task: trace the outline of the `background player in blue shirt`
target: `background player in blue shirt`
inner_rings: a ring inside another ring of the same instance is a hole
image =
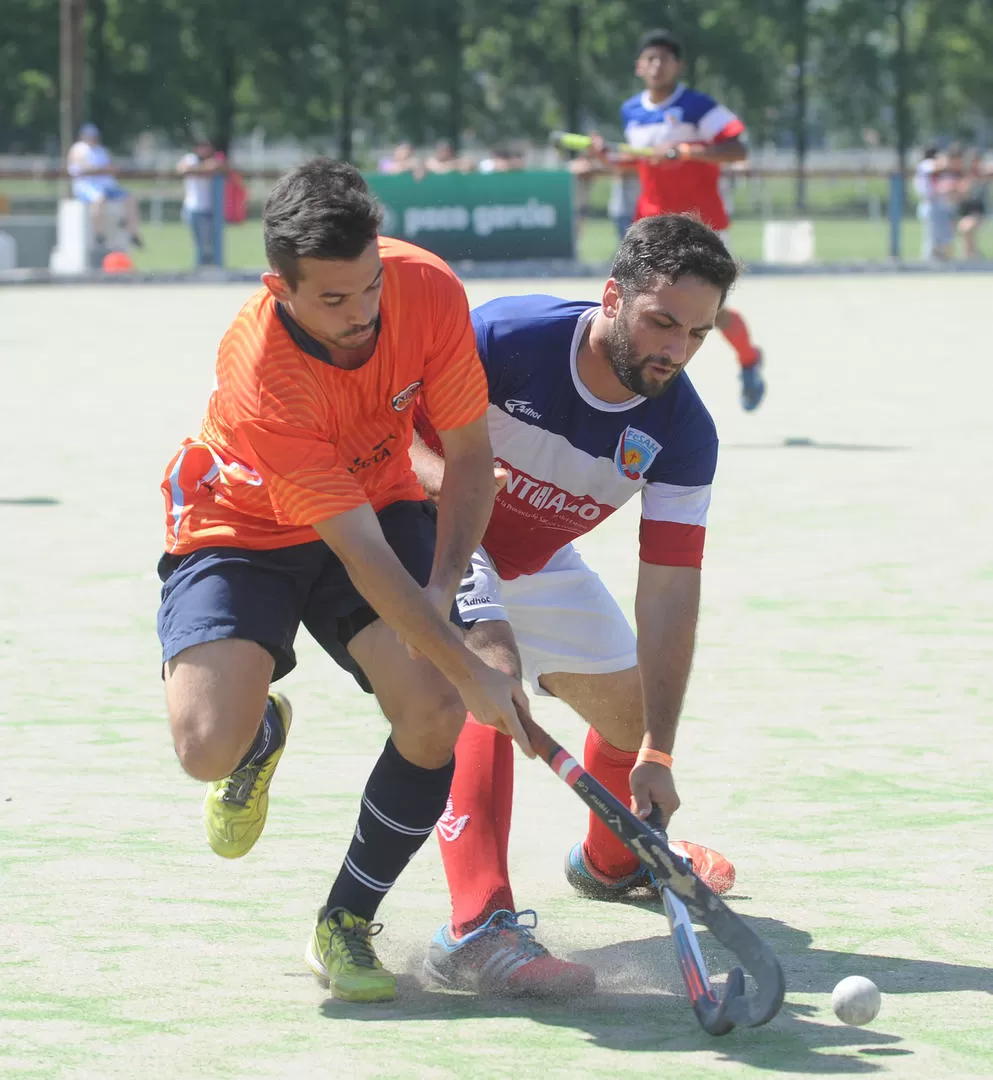
[[[682,42],[670,30],[656,29],[644,33],[637,46],[635,71],[645,88],[622,104],[620,114],[626,143],[656,153],[650,157],[610,156],[610,163],[619,169],[636,170],[641,188],[633,220],[657,214],[684,212],[697,214],[703,222],[719,232],[724,240],[731,221],[720,188],[722,167],[748,159],[744,124],[731,110],[707,94],[683,83],[684,53]],[[765,393],[761,350],[754,344],[744,319],[736,310],[722,308],[716,324],[736,352],[741,373],[741,404],[748,412],[758,407]],[[607,157],[601,139],[595,144],[601,157]]]

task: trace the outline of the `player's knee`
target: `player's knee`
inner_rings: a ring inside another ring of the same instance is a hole
[[[232,736],[231,724],[225,724],[218,714],[202,708],[178,709],[170,718],[176,755],[184,770],[194,779],[205,782],[216,780],[229,775],[240,759],[240,742]]]
[[[426,750],[439,760],[439,764],[444,764],[450,757],[465,721],[466,713],[465,707],[458,693],[452,688],[446,689],[435,696],[434,707],[424,710],[418,718],[417,727]]]
[[[393,719],[393,738],[404,757],[423,768],[440,768],[449,761],[465,721],[466,711],[458,692],[446,682],[413,697],[401,715]]]

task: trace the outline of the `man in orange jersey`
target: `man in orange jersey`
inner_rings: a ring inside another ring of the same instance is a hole
[[[263,209],[264,239],[270,270],[225,334],[217,357],[217,382],[198,438],[186,439],[166,470],[167,537],[158,572],[164,584],[158,621],[168,710],[177,755],[187,772],[208,784],[203,817],[212,850],[230,859],[247,853],[261,833],[267,813],[269,783],[285,745],[292,714],[287,700],[269,687],[296,665],[292,642],[301,622],[337,663],[375,694],[393,729],[365,787],[354,836],[308,945],[306,961],[337,997],[358,1002],[393,999],[395,978],[382,967],[371,944],[376,908],[444,810],[453,772],[453,749],[468,708],[477,719],[513,734],[530,754],[517,712],[527,713],[527,699],[515,683],[468,652],[452,625],[456,589],[489,517],[493,496],[492,453],[486,427],[487,390],[463,288],[442,260],[410,244],[377,236],[382,212],[359,173],[349,165],[318,158],[291,171],[275,186]],[[448,465],[436,511],[409,466],[413,404],[418,398],[440,434]]]

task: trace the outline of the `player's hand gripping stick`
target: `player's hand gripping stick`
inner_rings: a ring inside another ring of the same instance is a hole
[[[758,1026],[766,1023],[778,1013],[784,998],[785,980],[777,958],[766,943],[692,872],[684,860],[672,852],[663,836],[648,823],[640,820],[597,781],[531,718],[520,718],[534,750],[643,863],[662,892],[679,959],[695,1013],[703,1029],[714,1035],[724,1034],[736,1026]],[[723,999],[712,989],[692,927],[692,921],[703,925],[742,962],[730,974]],[[744,971],[754,978],[755,992],[746,993]]]

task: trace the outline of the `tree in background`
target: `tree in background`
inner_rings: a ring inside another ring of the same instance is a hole
[[[0,149],[18,150],[34,150],[58,145],[59,119],[59,0],[0,0]]]
[[[371,148],[406,138],[422,145],[444,137],[456,145],[467,130],[488,145],[515,139],[541,139],[550,128],[594,128],[617,135],[619,102],[635,90],[633,49],[641,30],[666,22],[686,40],[689,78],[743,115],[755,144],[861,146],[866,129],[877,131],[884,145],[906,144],[920,135],[971,138],[982,134],[993,111],[993,0],[673,0],[663,8],[654,0],[400,0],[333,0],[289,6],[246,0],[88,0],[88,115],[102,127],[109,143],[119,149],[145,130],[182,142],[193,131],[205,131],[224,149],[234,136],[262,128],[270,140],[289,136],[363,162]],[[58,134],[58,0],[0,0],[0,149],[36,151],[51,147]]]

